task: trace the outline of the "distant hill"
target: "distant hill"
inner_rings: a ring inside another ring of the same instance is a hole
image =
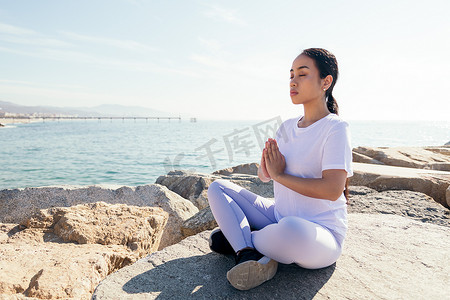
[[[63,107],[41,106],[24,106],[16,104],[10,102],[0,101],[0,107],[2,111],[12,113],[31,114],[35,113],[48,114],[59,114],[85,117],[96,116],[101,116],[105,117],[109,116],[116,117],[128,116],[145,117],[179,117],[177,113],[166,112],[143,107],[106,104],[93,107]]]

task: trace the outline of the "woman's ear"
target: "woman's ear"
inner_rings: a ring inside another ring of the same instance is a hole
[[[333,81],[333,79],[332,75],[327,75],[323,80],[322,78],[323,82],[323,89],[327,90],[331,85]]]

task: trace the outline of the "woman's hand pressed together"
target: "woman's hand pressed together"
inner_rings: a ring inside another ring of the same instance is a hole
[[[271,178],[267,170],[266,165],[264,154],[264,152],[261,157],[261,161],[260,168],[263,175],[270,180]]]
[[[285,158],[283,154],[279,150],[276,140],[269,138],[266,142],[265,147],[263,150],[263,155],[265,162],[265,166],[267,171],[269,175],[273,180],[277,180],[278,176],[283,175],[286,165]]]
[[[278,148],[276,140],[269,138],[263,151],[263,155],[265,160],[265,165],[271,179],[303,195],[314,198],[325,199],[333,201],[337,200],[344,190],[345,182],[347,175],[346,170],[326,170],[322,172],[322,178],[302,178],[284,173],[286,165],[285,158]]]

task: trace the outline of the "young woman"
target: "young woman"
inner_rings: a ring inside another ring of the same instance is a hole
[[[335,56],[325,49],[311,48],[303,51],[293,62],[290,72],[290,96],[293,104],[303,104],[304,115],[284,121],[277,131],[275,139],[268,139],[263,150],[258,175],[263,182],[273,180],[275,202],[253,193],[227,180],[220,179],[213,182],[208,189],[208,196],[211,209],[220,229],[213,231],[210,238],[210,246],[212,250],[224,254],[236,252],[236,265],[226,274],[229,281],[236,289],[245,290],[255,287],[272,278],[276,273],[278,262],[286,264],[295,263],[303,268],[316,269],[332,265],[341,254],[343,243],[347,229],[346,190],[347,178],[353,175],[351,163],[352,157],[348,124],[338,116],[338,106],[332,94],[338,75],[338,66]]]

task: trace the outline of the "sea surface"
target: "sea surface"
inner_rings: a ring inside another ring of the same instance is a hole
[[[264,141],[269,137],[274,137],[275,131],[283,120],[279,116],[271,119],[256,121],[203,121],[191,122],[187,120],[82,120],[50,121],[9,125],[0,129],[0,189],[63,185],[78,185],[109,184],[133,186],[154,183],[159,176],[176,169],[206,173],[240,164],[260,161]],[[440,146],[450,141],[450,122],[438,121],[405,122],[401,121],[349,121],[352,138],[352,146]]]

